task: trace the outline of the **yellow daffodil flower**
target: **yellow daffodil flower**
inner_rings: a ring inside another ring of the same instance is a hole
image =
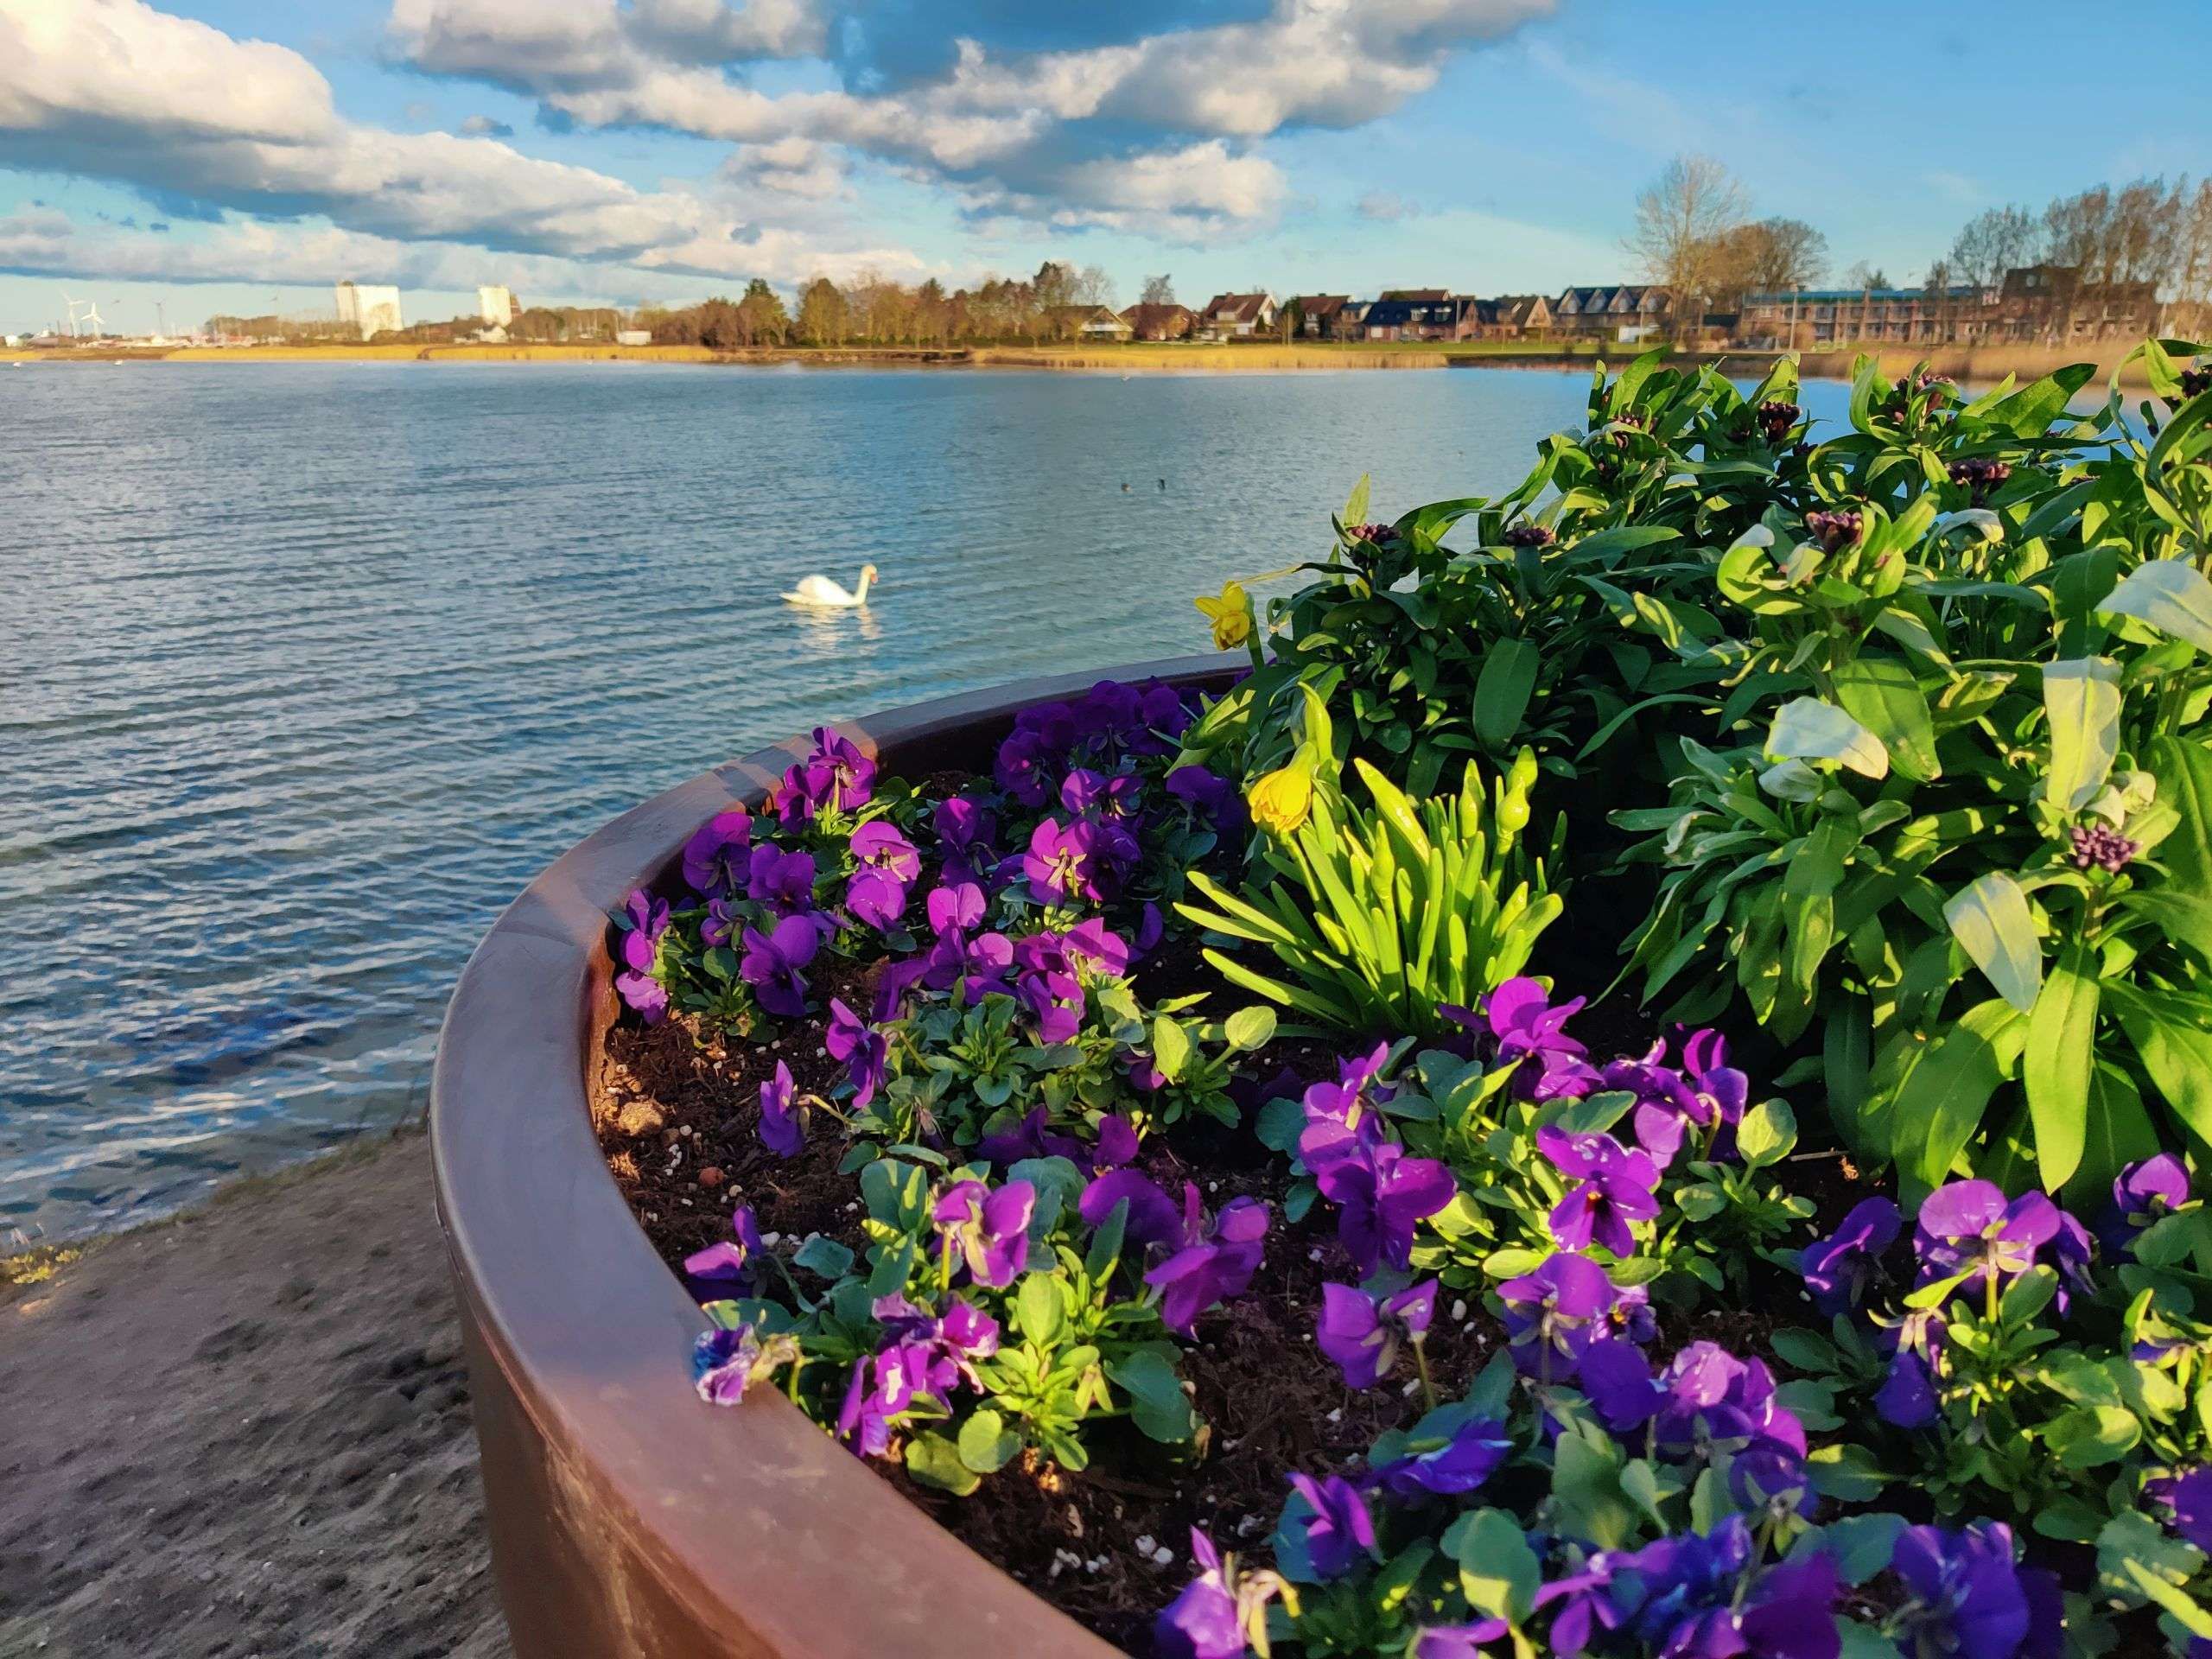
[[[1287,836],[1305,823],[1311,814],[1313,788],[1313,773],[1301,760],[1262,776],[1252,787],[1248,797],[1248,804],[1253,821],[1274,835]]]
[[[1211,620],[1214,648],[1226,651],[1245,643],[1250,638],[1253,626],[1253,612],[1250,600],[1241,584],[1233,581],[1226,582],[1218,597],[1201,596],[1195,598],[1194,606]]]

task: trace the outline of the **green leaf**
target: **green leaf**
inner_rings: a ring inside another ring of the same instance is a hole
[[[1503,639],[1492,641],[1485,651],[1474,695],[1474,725],[1477,737],[1488,747],[1497,747],[1509,742],[1518,729],[1533,693],[1541,656],[1535,645],[1523,639]]]
[[[1746,1166],[1756,1170],[1778,1161],[1796,1144],[1797,1133],[1794,1115],[1785,1102],[1774,1098],[1745,1111],[1738,1127],[1737,1148]]]
[[[981,1477],[963,1460],[959,1447],[944,1434],[931,1429],[914,1436],[906,1446],[905,1459],[908,1473],[920,1484],[965,1497],[980,1487]]]
[[[2106,780],[2118,752],[2122,702],[2119,665],[2108,658],[2094,657],[2045,664],[2043,674],[2043,696],[2050,727],[2051,757],[2046,793],[2050,804],[2068,811],[2078,810],[2097,794]]]
[[[1893,658],[1863,656],[1836,669],[1832,677],[1838,698],[1844,709],[1881,741],[1899,774],[1916,781],[1931,781],[1942,774],[1929,706],[1917,678],[1904,663]]]
[[[2194,1023],[2192,1001],[2116,982],[2105,987],[2122,1025],[2152,1081],[2173,1109],[2199,1139],[2212,1140],[2212,1034]]]
[[[957,1456],[963,1465],[979,1475],[995,1473],[1010,1461],[1020,1448],[1020,1436],[1005,1427],[999,1412],[986,1408],[974,1413],[961,1427],[957,1441]]]
[[[1189,1440],[1195,1431],[1195,1419],[1173,1365],[1159,1348],[1145,1346],[1105,1365],[1106,1375],[1129,1395],[1132,1421],[1149,1438],[1163,1443],[1178,1444]]]
[[[2103,602],[2101,609],[2134,618],[2166,634],[2184,640],[2203,652],[2212,652],[2212,582],[2184,560],[2163,559],[2148,561],[2131,571]]]
[[[1988,420],[2005,428],[2020,438],[2041,437],[2064,410],[2076,391],[2095,373],[2094,365],[2084,363],[2067,365],[2007,396],[1986,411]]]
[[[2096,1537],[2099,1590],[2116,1598],[2125,1605],[2139,1605],[2145,1598],[2137,1572],[2179,1588],[2204,1565],[2203,1552],[2170,1535],[2141,1510],[2130,1510],[2111,1517]]]
[[[1993,871],[1979,877],[1945,904],[1942,912],[1951,931],[2000,995],[2014,1007],[2024,1013],[2034,1007],[2041,988],[2042,970],[2041,949],[2024,891],[2011,875]]]
[[[2086,1132],[2086,1114],[2094,1052],[2099,998],[2099,966],[2094,951],[2077,939],[2062,950],[2029,1014],[2023,1059],[2023,1077],[2035,1135],[2037,1160],[2044,1187],[2056,1192],[2074,1174],[2082,1158]]]
[[[1832,760],[1869,778],[1880,779],[1887,775],[1891,760],[1880,740],[1843,709],[1814,698],[1800,696],[1783,705],[1775,715],[1765,750],[1771,759]]]
[[[828,1280],[838,1280],[853,1267],[855,1257],[853,1250],[836,1240],[817,1234],[807,1241],[792,1256],[793,1264],[813,1272]]]
[[[2176,809],[2182,822],[2158,846],[2158,856],[2167,868],[2167,887],[2212,900],[2212,750],[2198,741],[2171,735],[2159,735],[2148,745],[2148,761],[2157,778],[2158,800]]]
[[[2127,909],[2152,919],[2169,939],[2212,966],[2212,900],[2169,887],[2120,894],[2119,903]]]
[[[1160,1071],[1171,1082],[1179,1079],[1191,1058],[1192,1046],[1188,1034],[1179,1024],[1170,1017],[1163,1015],[1154,1019],[1153,1028],[1154,1059]]]
[[[2067,1208],[2091,1211],[2107,1201],[2112,1181],[2126,1166],[2156,1154],[2162,1148],[2158,1133],[2145,1108],[2135,1081],[2116,1065],[2101,1060],[2091,1073],[2087,1097],[2084,1148],[2080,1164],[2066,1189]]]
[[[1813,1487],[1821,1494],[1845,1503],[1869,1502],[1877,1497],[1891,1478],[1875,1463],[1872,1452],[1864,1446],[1845,1442],[1836,1442],[1814,1448],[1808,1458],[1808,1471]]]
[[[1462,1592],[1475,1611],[1517,1624],[1527,1618],[1541,1580],[1541,1564],[1519,1523],[1502,1510],[1484,1508],[1462,1516],[1447,1529],[1442,1538],[1443,1548],[1459,1564]]]
[[[2141,1427],[2133,1412],[2118,1406],[2081,1406],[2063,1413],[2046,1427],[2044,1442],[2066,1469],[2084,1470],[2117,1460],[2133,1450],[2141,1438]]]
[[[1255,1052],[1263,1047],[1274,1035],[1278,1022],[1274,1011],[1263,1006],[1251,1006],[1239,1010],[1229,1016],[1224,1028],[1225,1039],[1232,1049],[1246,1052]]]
[[[1350,493],[1340,514],[1339,522],[1347,527],[1366,522],[1370,506],[1371,487],[1370,475],[1363,474]]]
[[[1838,1518],[1813,1534],[1790,1552],[1794,1557],[1815,1549],[1830,1556],[1844,1585],[1854,1587],[1862,1585],[1889,1567],[1897,1540],[1907,1524],[1904,1516],[1882,1511]]]
[[[1891,1116],[1891,1148],[1901,1167],[1931,1188],[1947,1179],[1951,1162],[1974,1132],[1992,1096],[2006,1074],[2024,1036],[2024,1018],[1998,998],[1978,1003],[1926,1048],[1899,1085]]]
[[[1896,1659],[1900,1650],[1897,1642],[1873,1628],[1846,1615],[1838,1613],[1830,1615],[1838,1637],[1837,1659]]]
[[[1056,1346],[1066,1330],[1065,1300],[1061,1282],[1055,1273],[1040,1271],[1027,1274],[1022,1278],[1016,1299],[1016,1313],[1021,1332],[1028,1340],[1047,1349]]]

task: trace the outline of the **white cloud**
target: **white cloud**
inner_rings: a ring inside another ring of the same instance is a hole
[[[1276,213],[1287,194],[1279,171],[1249,146],[1286,127],[1353,127],[1384,116],[1432,86],[1452,52],[1502,36],[1553,9],[1554,0],[1281,0],[1261,20],[1169,31],[1067,50],[997,54],[975,38],[959,38],[949,68],[888,92],[798,92],[771,96],[728,78],[747,61],[812,50],[797,21],[760,48],[719,50],[695,34],[691,53],[674,52],[653,20],[677,0],[641,0],[627,13],[606,0],[550,18],[526,0],[395,0],[390,33],[398,54],[424,72],[485,79],[538,97],[549,110],[591,126],[651,125],[755,146],[795,139],[843,146],[957,185],[978,211],[1016,213],[1055,224],[1098,224],[1185,234],[1210,225],[1252,224]],[[687,11],[715,6],[719,0],[681,0]]]
[[[794,281],[820,268],[919,269],[920,261],[902,248],[816,246],[793,231],[759,226],[766,194],[646,191],[589,168],[531,157],[488,136],[397,132],[348,122],[335,112],[327,83],[304,59],[280,46],[235,40],[207,25],[159,12],[140,0],[74,0],[64,8],[39,0],[0,0],[0,164],[112,179],[172,200],[276,217],[326,216],[340,230],[395,241],[450,241],[502,253],[617,262],[642,269]],[[709,25],[691,0],[653,0],[645,6],[664,31]],[[787,0],[771,0],[768,28],[789,28]],[[155,257],[159,243],[128,251],[130,257]]]

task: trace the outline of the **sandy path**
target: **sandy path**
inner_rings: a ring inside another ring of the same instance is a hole
[[[297,1174],[241,1183],[200,1212],[105,1243],[38,1284],[0,1291],[0,1659],[30,1656],[445,1656],[499,1659],[507,1652],[482,1534],[476,1454],[442,1250],[432,1210],[426,1141],[365,1143]]]

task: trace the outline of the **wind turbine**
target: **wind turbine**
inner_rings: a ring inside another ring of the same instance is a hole
[[[86,306],[89,302],[73,299],[64,289],[62,292],[67,311],[67,328],[72,338],[79,337],[79,308]]]
[[[86,302],[86,313],[82,321],[89,326],[94,338],[101,337],[104,333],[105,322],[97,310],[97,302]]]

